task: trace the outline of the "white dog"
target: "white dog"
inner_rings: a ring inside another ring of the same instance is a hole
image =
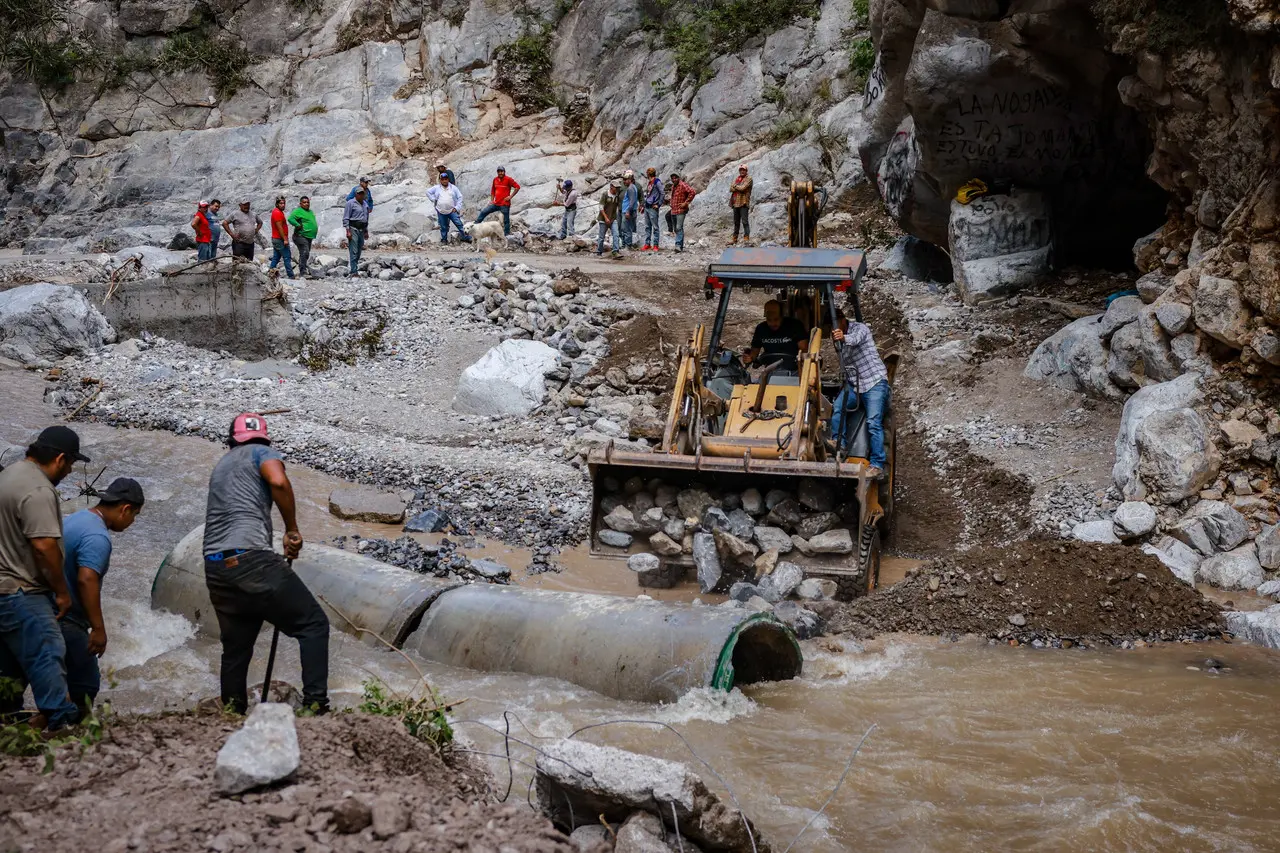
[[[495,244],[502,246],[507,245],[502,225],[498,222],[485,222],[478,223],[464,223],[464,232],[471,237],[477,244],[481,240],[489,239],[491,246]]]

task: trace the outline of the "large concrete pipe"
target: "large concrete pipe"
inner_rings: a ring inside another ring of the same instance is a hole
[[[742,610],[677,605],[612,596],[546,591],[494,585],[471,585],[448,591],[429,608],[417,630],[409,637],[405,647],[432,661],[485,671],[513,671],[563,679],[615,698],[648,702],[673,701],[692,688],[709,687],[727,690],[736,685],[793,678],[801,672],[802,654],[792,630],[769,615]]]
[[[486,584],[460,585],[425,576],[335,548],[309,543],[293,566],[301,578],[329,609],[333,626],[354,633],[347,621],[333,614],[335,608],[355,624],[429,660],[484,671],[507,671],[560,678],[615,698],[650,702],[675,700],[692,688],[709,687],[726,690],[736,685],[793,678],[801,672],[802,655],[792,630],[769,615],[740,610],[676,605],[611,596],[545,591]],[[202,548],[203,526],[189,533],[163,561],[152,588],[152,606],[191,618],[204,632],[217,637],[218,628],[205,584]]]
[[[299,576],[327,608],[332,626],[349,633],[358,633],[347,620],[399,646],[403,644],[428,606],[441,594],[459,584],[419,574],[336,548],[308,543],[292,566]],[[219,631],[205,582],[202,542],[204,525],[185,536],[161,564],[152,587],[152,608],[167,610],[190,618],[204,632],[216,637]],[[280,539],[277,535],[276,549],[280,550]],[[346,619],[334,613],[335,607]]]

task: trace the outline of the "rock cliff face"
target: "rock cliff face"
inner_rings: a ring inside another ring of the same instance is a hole
[[[0,245],[20,243],[29,251],[166,242],[185,225],[198,198],[251,199],[263,211],[277,192],[311,195],[320,217],[322,242],[338,242],[342,199],[360,174],[371,174],[376,205],[370,226],[376,241],[410,243],[435,231],[435,217],[423,198],[436,156],[446,155],[473,212],[500,163],[525,186],[514,207],[531,227],[548,224],[555,178],[568,178],[592,193],[627,167],[685,173],[704,194],[691,217],[694,228],[727,217],[727,187],[739,160],[753,165],[759,227],[777,223],[787,180],[815,180],[845,192],[862,179],[860,164],[832,129],[848,128],[862,98],[848,55],[859,28],[851,0],[809,4],[816,15],[785,19],[689,74],[677,74],[677,57],[651,22],[667,6],[638,0],[430,0],[378,0],[362,5],[346,0],[226,3],[221,0],[77,0],[83,28],[119,58],[111,74],[84,73],[69,87],[55,88],[0,76],[0,110],[8,174],[0,192]],[[578,216],[580,231],[592,225],[590,208]]]
[[[963,184],[974,177],[993,185],[1004,182],[1044,195],[1044,212],[1031,218],[1051,219],[1056,260],[1104,264],[1128,253],[1133,240],[1159,223],[1164,208],[1160,192],[1143,177],[1143,159],[1151,147],[1141,117],[1123,103],[1117,88],[1129,61],[1108,51],[1083,0],[1058,0],[1050,3],[986,0],[872,0],[871,26],[877,49],[876,63],[867,87],[858,146],[866,170],[874,175],[888,208],[911,233],[943,246],[951,242],[952,199]],[[968,219],[964,228],[987,230],[995,254],[1011,254],[1048,245],[1034,234],[1018,235],[1013,251],[1000,251],[1010,224],[1026,223],[1027,216]]]

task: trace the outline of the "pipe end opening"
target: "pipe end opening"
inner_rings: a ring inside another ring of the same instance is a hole
[[[793,633],[784,625],[775,621],[762,619],[744,624],[737,632],[731,658],[732,672],[726,690],[733,686],[793,679],[801,674],[803,660],[802,653]]]

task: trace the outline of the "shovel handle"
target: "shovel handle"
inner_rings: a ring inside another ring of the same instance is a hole
[[[277,650],[279,637],[280,633],[278,627],[273,626],[273,634],[261,692],[260,703],[266,703],[268,696]],[[294,560],[293,559],[289,559],[288,564],[291,569]]]

